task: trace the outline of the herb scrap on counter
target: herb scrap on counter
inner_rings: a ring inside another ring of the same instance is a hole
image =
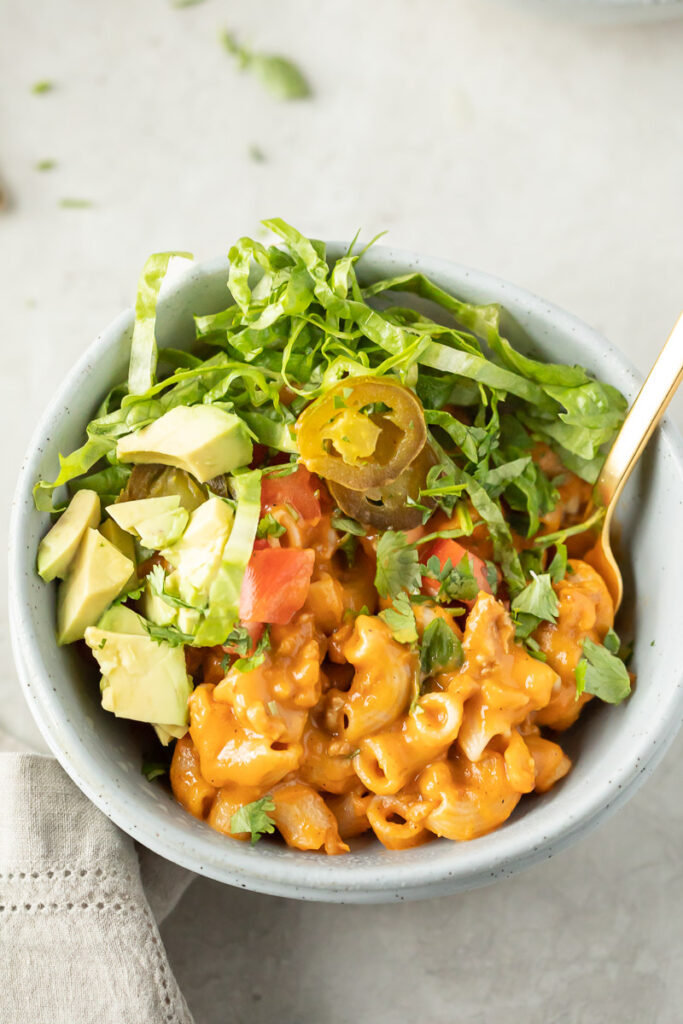
[[[297,65],[287,58],[279,55],[254,52],[238,43],[233,33],[224,29],[219,36],[225,50],[236,59],[240,70],[245,70],[254,74],[268,92],[277,99],[287,101],[309,98],[312,94],[309,83]]]

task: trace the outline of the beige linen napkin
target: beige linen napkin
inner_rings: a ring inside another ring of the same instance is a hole
[[[0,752],[0,1024],[192,1024],[192,1018],[168,964],[157,924],[172,910],[194,875],[139,847],[85,798],[54,759],[34,754]]]

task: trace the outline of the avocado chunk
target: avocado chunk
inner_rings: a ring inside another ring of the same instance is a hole
[[[180,506],[180,498],[177,494],[163,497],[151,498],[116,503],[107,507],[106,511],[119,527],[139,538],[142,545],[147,548],[156,550],[176,542],[183,533],[189,517],[188,511]]]
[[[158,738],[163,746],[167,746],[174,739],[180,739],[188,732],[188,726],[173,726],[166,724],[164,725],[154,724],[154,728]]]
[[[188,699],[192,690],[192,683],[187,673],[183,646],[174,647],[165,642],[155,642],[146,632],[143,619],[130,609],[120,609],[126,613],[125,617],[104,617],[97,626],[90,626],[85,632],[85,639],[99,664],[102,675],[101,689],[103,707],[120,717],[153,724],[164,723],[162,727],[167,730],[187,726],[189,720]],[[111,626],[123,626],[127,632],[121,632]]]
[[[215,406],[214,405],[177,406],[150,424],[120,439],[117,446],[117,456],[122,462],[167,464],[189,472],[201,483],[248,464],[252,457],[252,445],[246,427],[239,417]]]
[[[40,543],[37,561],[37,570],[42,579],[48,582],[56,578],[65,578],[87,528],[96,528],[100,520],[100,497],[93,491],[84,489],[78,491],[71,500],[67,508]]]
[[[143,620],[133,609],[120,604],[113,606],[105,611],[96,624],[97,628],[104,631],[121,633],[144,636],[148,636]]]
[[[208,603],[209,589],[219,569],[224,548],[232,527],[234,516],[231,506],[220,497],[211,497],[192,513],[188,526],[179,541],[163,550],[163,556],[174,568],[164,582],[168,593],[181,599],[187,603],[202,607]]]
[[[135,568],[133,562],[125,556],[96,529],[87,528],[72,564],[68,577],[60,585],[58,596],[58,641],[60,645],[70,643],[82,638],[87,627],[95,624],[109,604],[116,598],[126,584]]]
[[[130,559],[135,566],[136,560],[136,552],[134,539],[131,534],[125,531],[111,518],[107,518],[99,526],[99,532],[111,543],[126,557]],[[134,570],[124,589],[128,590],[138,584],[137,572]]]

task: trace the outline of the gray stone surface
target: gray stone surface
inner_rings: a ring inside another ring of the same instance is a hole
[[[600,328],[645,371],[682,306],[683,23],[612,29],[564,25],[480,0],[266,0],[243,6],[214,0],[178,11],[166,0],[87,5],[80,0],[4,4],[0,17],[0,177],[12,203],[0,217],[0,426],[7,492],[37,416],[71,362],[104,324],[131,300],[139,267],[150,250],[188,248],[203,258],[222,252],[237,235],[256,230],[258,218],[279,213],[311,233],[334,238],[389,228],[389,242],[481,267],[545,295]],[[228,1021],[340,1024],[349,1021],[491,1024],[516,1019],[535,1024],[677,1024],[681,1020],[682,772],[680,739],[653,778],[627,808],[579,847],[507,883],[439,902],[371,908],[306,905],[233,891],[199,879],[163,929],[175,971],[200,1024]],[[301,62],[316,90],[312,102],[279,105],[236,70],[216,40],[223,24],[263,49],[284,52]],[[42,746],[16,687],[6,628],[0,632],[0,726],[29,745]],[[54,91],[35,97],[29,87],[40,78],[54,80]],[[90,209],[62,208],[63,198],[90,199]],[[58,165],[41,174],[34,164],[49,157]],[[265,163],[249,159],[252,144],[264,151]],[[0,529],[7,529],[7,504],[0,509]],[[4,581],[0,609],[7,623]]]

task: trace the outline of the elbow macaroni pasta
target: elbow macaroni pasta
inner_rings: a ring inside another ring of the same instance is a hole
[[[315,548],[317,565],[305,605],[288,625],[271,626],[271,645],[260,664],[246,672],[222,668],[223,648],[192,656],[204,677],[190,697],[190,732],[175,744],[170,785],[183,808],[229,836],[232,815],[244,805],[268,796],[274,808],[268,814],[287,844],[298,849],[335,854],[346,852],[352,839],[372,832],[388,850],[408,849],[439,836],[463,842],[486,834],[506,821],[524,794],[546,792],[569,772],[572,763],[558,744],[540,733],[543,726],[561,732],[574,722],[590,695],[576,699],[575,669],[585,637],[600,643],[613,622],[613,606],[603,580],[587,562],[572,558],[568,575],[555,586],[559,608],[556,624],[542,623],[534,634],[545,661],[533,658],[514,638],[514,628],[506,604],[481,590],[470,609],[463,634],[451,615],[431,602],[416,607],[419,633],[438,615],[462,642],[463,664],[422,681],[416,650],[395,640],[387,624],[375,614],[374,562],[361,548],[354,568],[341,570],[336,564],[329,517],[324,516],[306,532],[285,508],[276,510],[290,543]]]

